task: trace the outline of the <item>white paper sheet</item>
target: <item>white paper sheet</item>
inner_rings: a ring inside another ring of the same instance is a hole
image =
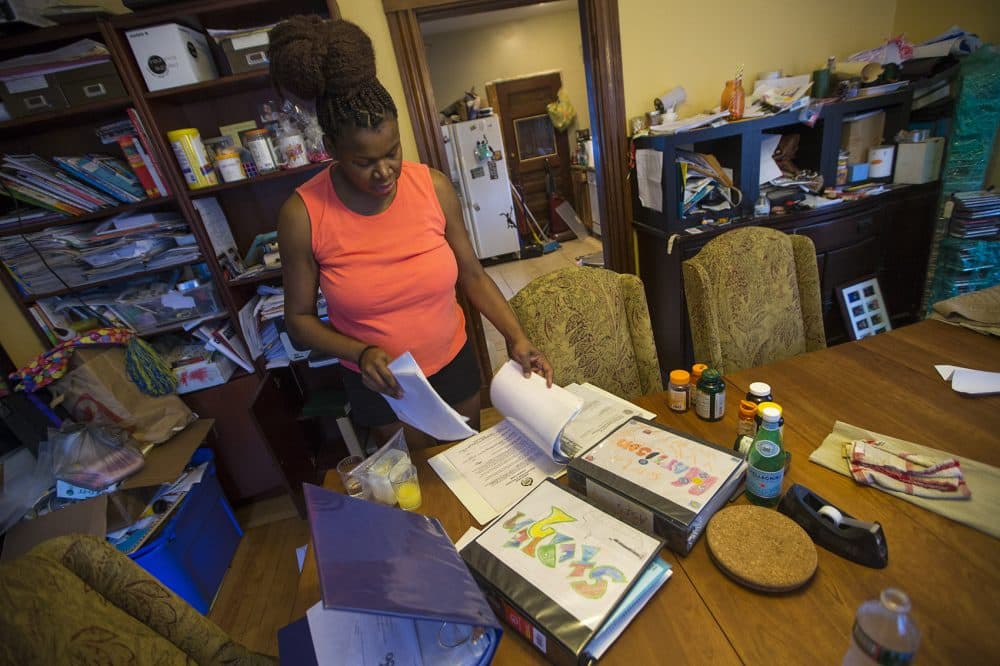
[[[469,426],[466,419],[443,400],[431,386],[409,351],[390,362],[389,367],[403,391],[403,396],[400,400],[385,395],[387,401],[401,421],[441,441],[456,441],[475,435],[476,431]]]
[[[1000,372],[990,372],[948,365],[935,365],[936,369],[945,381],[950,381],[952,388],[957,392],[974,395],[980,395],[996,393],[1000,393]]]
[[[777,148],[782,135],[764,135],[761,140],[759,184],[768,183],[773,180],[780,177],[782,173],[776,162],[773,158],[773,153]]]
[[[662,213],[662,190],[661,185],[663,166],[663,155],[660,151],[648,149],[637,149],[636,154],[636,161],[638,192],[639,199],[643,206]]]
[[[455,548],[459,551],[463,548],[480,534],[482,531],[474,527],[469,527],[466,531],[455,543]]]
[[[556,478],[565,472],[564,466],[555,462],[506,419],[490,428],[430,459],[429,464],[480,524],[485,525],[502,511],[521,498],[547,477]]]
[[[560,435],[568,422],[577,415],[583,405],[583,400],[561,387],[554,385],[547,387],[544,378],[534,373],[528,378],[524,377],[521,366],[514,360],[510,360],[498,370],[491,383],[490,394],[493,405],[519,430],[546,453],[550,458],[559,462],[568,462],[568,456],[561,451]]]
[[[395,666],[423,666],[416,627],[413,619],[367,613],[356,613],[323,608],[322,601],[307,610],[307,618],[318,664],[384,664],[391,663]]]
[[[656,415],[589,383],[583,385],[573,384],[566,386],[566,390],[582,399],[584,403],[578,414],[566,425],[561,438],[561,448],[570,457],[574,457],[582,451],[598,442],[634,416],[651,420]]]

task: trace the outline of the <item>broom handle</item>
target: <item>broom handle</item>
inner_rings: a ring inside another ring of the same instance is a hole
[[[534,235],[542,237],[548,237],[541,228],[539,224],[524,199],[511,182],[511,188],[520,203],[526,214],[526,216],[534,226],[532,230]],[[540,238],[536,238],[540,243]]]

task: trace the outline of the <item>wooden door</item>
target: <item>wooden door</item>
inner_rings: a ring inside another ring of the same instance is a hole
[[[546,106],[557,99],[557,94],[561,86],[561,77],[559,72],[494,83],[487,87],[490,102],[501,121],[508,168],[512,181],[523,194],[531,211],[540,224],[549,219],[549,202],[546,190],[546,164],[555,178],[555,191],[567,199],[571,197],[570,164],[569,144],[566,132],[556,130],[549,119]]]

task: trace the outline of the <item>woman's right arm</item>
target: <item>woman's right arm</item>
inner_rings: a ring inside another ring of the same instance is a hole
[[[390,359],[384,350],[376,347],[366,351],[367,343],[342,334],[320,320],[315,307],[319,283],[319,269],[312,249],[310,220],[304,204],[298,194],[293,194],[283,205],[279,213],[278,226],[278,238],[282,267],[284,294],[284,310],[286,329],[298,346],[314,350],[357,362],[364,351],[361,367],[364,383],[373,390],[391,395],[400,394],[399,386],[387,365]]]

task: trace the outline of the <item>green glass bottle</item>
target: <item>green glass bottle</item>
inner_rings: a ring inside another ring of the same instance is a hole
[[[749,452],[746,486],[746,496],[751,503],[768,507],[776,507],[780,500],[784,473],[785,454],[782,443],[782,437],[779,427],[780,412],[776,407],[768,406],[761,409],[762,423],[755,436]]]

